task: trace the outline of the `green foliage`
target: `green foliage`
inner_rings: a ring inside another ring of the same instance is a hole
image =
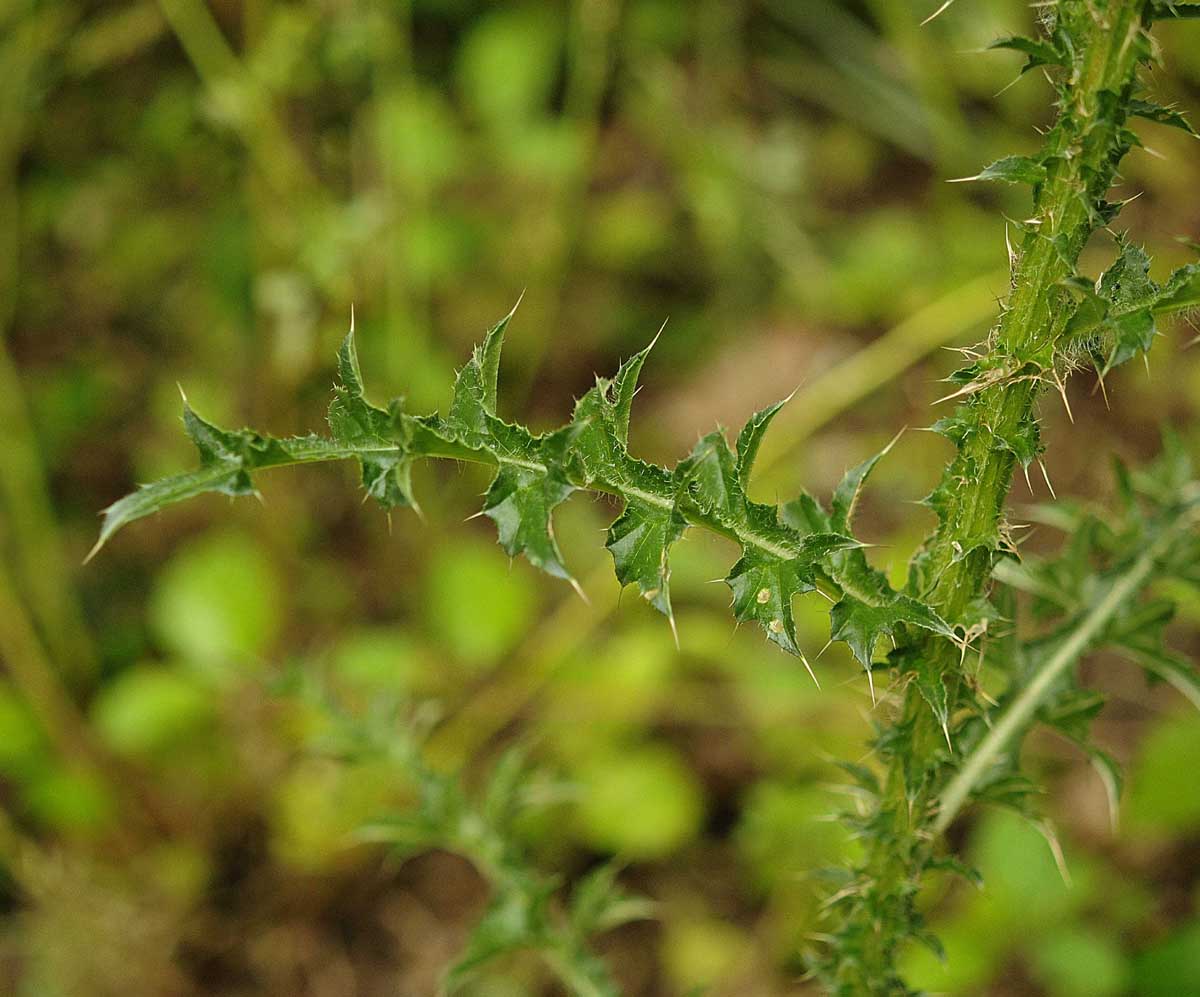
[[[993,707],[980,702],[978,715],[963,727],[960,743],[966,748],[963,771],[979,771],[970,790],[974,799],[1002,803],[1036,819],[1036,786],[1020,774],[1021,737],[1035,724],[1048,726],[1086,751],[1107,791],[1114,825],[1123,778],[1117,762],[1090,739],[1090,724],[1105,702],[1102,695],[1081,685],[1073,669],[1066,666],[1047,683],[1039,680],[1060,661],[1069,667],[1082,655],[1105,647],[1143,666],[1150,681],[1171,681],[1200,708],[1200,672],[1167,649],[1163,640],[1175,606],[1152,591],[1173,580],[1182,586],[1200,586],[1195,566],[1200,556],[1200,482],[1194,479],[1191,461],[1176,438],[1168,435],[1161,458],[1134,474],[1118,463],[1119,504],[1116,510],[1064,502],[1034,512],[1034,517],[1066,533],[1067,540],[1058,556],[1002,563],[997,574],[1003,582],[1029,594],[1037,633],[1018,637],[1016,618],[998,627],[987,647],[987,666],[1009,682]],[[987,756],[987,767],[977,766],[975,755],[1009,715],[1019,710],[1023,719],[1000,750]],[[957,792],[953,784],[942,799],[945,806]],[[1003,599],[1011,611],[1015,600]],[[1069,660],[1061,657],[1069,643]]]
[[[456,994],[498,960],[523,952],[535,953],[572,993],[590,997],[615,997],[619,992],[605,964],[589,950],[591,938],[628,922],[653,916],[653,906],[643,899],[626,893],[617,880],[618,869],[614,864],[600,865],[577,881],[564,905],[556,903],[559,881],[536,870],[524,854],[517,825],[530,810],[562,798],[534,780],[522,748],[514,748],[501,755],[477,793],[468,793],[460,776],[435,771],[422,757],[422,739],[430,718],[419,713],[407,718],[397,709],[397,697],[377,697],[362,714],[348,712],[311,680],[301,678],[293,695],[315,708],[323,720],[313,747],[322,754],[341,760],[375,759],[386,763],[394,777],[412,787],[413,802],[398,812],[380,814],[356,832],[360,840],[386,843],[402,858],[437,848],[466,857],[487,881],[492,892],[485,912],[474,926],[459,957],[444,973],[441,993]]]
[[[339,351],[339,377],[329,419],[333,435],[277,439],[246,429],[231,433],[208,424],[185,404],[184,425],[200,452],[201,468],[145,486],[106,510],[99,544],[127,523],[204,492],[253,494],[252,471],[288,464],[355,458],[361,466],[364,490],[385,508],[417,505],[411,489],[411,464],[421,457],[457,458],[487,463],[497,468],[481,511],[495,522],[501,547],[510,555],[521,555],[546,573],[572,581],[554,535],[551,514],[577,489],[605,492],[623,499],[625,508],[609,529],[607,543],[619,581],[637,586],[644,598],[674,622],[669,593],[669,550],[691,524],[735,540],[742,554],[726,576],[736,620],[758,622],[771,642],[808,663],[798,642],[792,600],[818,588],[833,600],[832,639],[846,641],[868,671],[877,639],[911,626],[952,638],[953,627],[928,605],[892,589],[882,573],[870,567],[850,529],[854,505],[879,454],[850,471],[836,491],[828,515],[810,495],[781,507],[751,501],[746,491],[761,440],[783,402],[752,415],[732,448],[720,429],[701,438],[688,456],[671,470],[647,463],[627,452],[628,428],[637,381],[650,347],[624,362],[614,379],[601,378],[577,403],[570,423],[540,436],[497,415],[500,354],[511,313],[493,327],[458,374],[447,415],[410,416],[397,398],[382,410],[365,399],[352,329]]]
[[[352,330],[341,347],[329,435],[276,438],[251,430],[226,431],[203,420],[184,402],[184,427],[199,451],[200,468],[144,487],[107,509],[97,549],[130,522],[199,494],[250,495],[260,469],[344,459],[359,462],[364,490],[386,509],[417,506],[410,469],[418,458],[469,459],[495,468],[481,511],[494,522],[502,548],[554,576],[573,581],[553,529],[554,511],[577,490],[610,494],[624,505],[607,534],[616,574],[673,622],[670,551],[690,526],[709,530],[736,543],[740,555],[726,576],[736,620],[757,622],[770,641],[803,660],[792,599],[817,590],[831,602],[830,637],[845,642],[868,675],[891,669],[905,698],[895,723],[879,717],[874,755],[884,770],[850,765],[858,808],[845,821],[862,846],[862,860],[834,875],[832,944],[814,959],[816,970],[835,994],[909,994],[896,966],[903,946],[914,939],[939,952],[916,904],[928,874],[969,871],[938,851],[938,812],[961,757],[986,741],[988,720],[1005,716],[1044,675],[1043,660],[1063,662],[1097,646],[1112,646],[1195,696],[1195,676],[1161,645],[1167,607],[1141,598],[1150,568],[1192,582],[1197,551],[1174,540],[1194,498],[1189,477],[1170,461],[1130,484],[1122,528],[1094,515],[1071,521],[1073,544],[1063,559],[1020,569],[1039,593],[1065,593],[1041,615],[1054,624],[1029,642],[1004,633],[1013,602],[1002,590],[990,601],[992,574],[1017,556],[1003,507],[1015,466],[1029,467],[1043,453],[1036,406],[1041,392],[1088,359],[1103,374],[1151,347],[1158,319],[1198,305],[1200,268],[1194,263],[1156,284],[1144,251],[1119,236],[1117,260],[1095,281],[1079,273],[1078,256],[1094,232],[1112,222],[1122,206],[1107,199],[1123,155],[1139,143],[1127,122],[1135,116],[1190,131],[1182,114],[1137,97],[1139,70],[1153,55],[1147,28],[1154,19],[1193,16],[1192,4],[1060,0],[1044,10],[1045,39],[1005,38],[995,45],[1027,55],[1026,69],[1044,66],[1056,91],[1059,115],[1037,155],[1003,157],[972,178],[1030,185],[1034,201],[1012,254],[1012,285],[998,326],[950,379],[958,409],[932,427],[954,443],[957,453],[927,501],[938,523],[915,559],[903,592],[872,566],[852,531],[853,509],[878,456],[849,471],[826,509],[807,493],[778,506],[755,502],[747,494],[757,452],[779,404],[755,413],[731,445],[722,429],[707,435],[673,468],[645,463],[627,449],[631,406],[649,346],[581,397],[567,425],[540,435],[502,418],[498,410],[500,355],[511,313],[490,330],[458,373],[447,412],[413,416],[398,398],[381,409],[367,400]],[[587,935],[639,908],[614,895],[611,872],[583,882],[564,914],[554,906],[555,884],[532,870],[512,843],[511,818],[519,803],[519,763],[502,762],[478,804],[454,781],[424,767],[415,751],[394,748],[415,781],[419,805],[372,832],[404,850],[445,846],[468,856],[493,885],[492,901],[446,983],[452,990],[493,960],[523,948],[538,951],[575,993],[613,994],[612,980],[582,944]],[[494,91],[483,85],[500,61],[494,38],[540,27],[500,17],[483,32],[462,63],[463,83],[492,129],[527,134],[525,119],[548,94],[549,71],[523,66]],[[601,843],[651,855],[686,838],[701,811],[687,791],[657,801],[668,833],[647,839],[613,834],[611,816],[651,790],[619,778],[592,799],[591,833]],[[1089,751],[1114,797],[1121,781],[1115,765],[1088,737],[1099,698],[1059,672],[1031,718],[1057,729]],[[1015,737],[970,794],[1029,813],[1032,784],[1020,771]],[[994,658],[1011,682],[997,712],[991,711],[965,661],[969,650],[995,635]],[[883,636],[894,645],[885,662],[875,658]],[[606,764],[603,775],[630,775]]]
[[[1139,111],[1163,117],[1136,102],[1139,69],[1153,56],[1147,25],[1159,11],[1138,0],[1100,6],[1076,0],[1061,0],[1043,11],[1045,41],[1004,40],[1000,46],[1026,52],[1032,65],[1045,65],[1058,97],[1058,117],[1035,156],[1003,158],[976,177],[1031,184],[1034,208],[1019,225],[1021,244],[1010,252],[1011,286],[997,327],[950,379],[958,410],[932,427],[954,443],[958,452],[927,501],[939,523],[912,562],[906,591],[979,642],[1003,620],[988,599],[993,569],[1018,554],[1003,508],[1015,467],[1039,459],[1042,450],[1035,406],[1044,384],[1061,389],[1067,373],[1088,357],[1102,374],[1152,345],[1156,316],[1178,312],[1194,297],[1197,266],[1178,269],[1162,288],[1149,278],[1146,254],[1120,237],[1118,260],[1096,283],[1077,273],[1078,256],[1096,228],[1109,225],[1122,206],[1106,199],[1123,156],[1139,142],[1125,122]],[[878,793],[860,778],[859,790],[873,802],[851,819],[866,844],[867,856],[835,894],[839,926],[820,971],[834,994],[909,993],[895,968],[902,940],[930,941],[915,900],[926,873],[939,865],[932,842],[944,827],[938,815],[941,797],[963,751],[988,741],[976,679],[967,668],[966,641],[958,648],[927,630],[906,631],[889,661],[901,674],[912,673],[898,723],[880,726],[875,748],[888,767]],[[1013,725],[1036,702],[1031,696],[1092,643],[1093,629],[1127,608],[1126,592],[1140,591],[1157,562],[1140,550],[1135,569],[1087,596],[1095,606],[1080,626],[1028,651],[1031,668],[1049,653],[1056,669],[1038,673],[1023,700],[1015,678]],[[1042,718],[1087,745],[1086,725],[1100,705],[1095,695],[1068,688],[1041,710]],[[1020,806],[1032,789],[1012,756],[1006,769],[976,794]],[[1115,795],[1120,779],[1110,758],[1093,750],[1098,769]],[[1174,510],[1181,495],[1166,500]],[[1181,529],[1178,513],[1170,530]]]

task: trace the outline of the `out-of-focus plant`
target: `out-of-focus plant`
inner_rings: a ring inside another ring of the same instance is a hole
[[[561,910],[554,904],[559,881],[538,871],[523,852],[515,826],[530,811],[560,802],[563,793],[533,777],[523,748],[512,748],[499,758],[478,794],[467,794],[460,779],[434,770],[422,757],[422,740],[434,715],[418,709],[407,715],[393,697],[376,697],[362,713],[352,712],[316,684],[301,677],[290,694],[314,709],[319,718],[311,747],[314,752],[348,762],[380,759],[400,784],[411,790],[411,805],[399,812],[382,814],[358,831],[359,839],[385,843],[405,857],[440,848],[468,859],[493,891],[487,909],[473,928],[461,956],[447,969],[442,982],[445,993],[456,993],[490,963],[519,952],[534,952],[571,993],[592,997],[612,997],[619,992],[606,966],[589,948],[592,936],[653,914],[649,901],[626,892],[617,884],[618,865],[602,864],[576,882]]]
[[[1015,762],[1016,735],[1040,718],[1086,744],[1087,722],[1099,705],[1067,680],[1071,664],[1098,643],[1110,643],[1195,694],[1194,676],[1159,647],[1164,609],[1140,599],[1150,578],[1166,573],[1192,583],[1196,494],[1183,460],[1175,451],[1145,475],[1123,477],[1124,507],[1115,526],[1054,506],[1086,550],[1043,570],[1001,568],[1001,576],[1061,594],[1059,628],[1023,644],[1010,632],[996,663],[1010,678],[997,708],[975,672],[975,652],[1012,621],[1006,595],[989,600],[994,572],[1018,554],[1004,504],[1015,470],[1042,461],[1036,404],[1048,385],[1060,391],[1070,371],[1091,363],[1100,377],[1151,347],[1158,320],[1200,306],[1200,265],[1183,266],[1161,285],[1150,279],[1146,253],[1120,236],[1116,261],[1095,281],[1078,272],[1079,255],[1094,233],[1112,223],[1123,204],[1107,200],[1123,156],[1139,142],[1128,122],[1136,116],[1191,131],[1182,114],[1139,97],[1139,70],[1153,59],[1152,23],[1200,13],[1199,6],[1135,0],[1062,0],[1043,8],[1044,37],[1000,40],[1053,79],[1059,115],[1036,156],[1005,156],[971,179],[1030,184],[1034,202],[1011,256],[1011,287],[998,324],[951,380],[958,410],[932,427],[958,450],[927,502],[939,519],[898,590],[871,564],[851,528],[856,503],[883,451],[848,472],[826,508],[809,494],[775,505],[753,501],[748,493],[756,454],[780,403],[754,414],[731,445],[722,431],[710,432],[673,469],[646,463],[628,452],[632,401],[649,346],[583,395],[565,427],[540,435],[498,416],[499,355],[511,314],[494,327],[458,374],[447,413],[412,416],[399,399],[382,408],[367,401],[352,331],[341,347],[329,436],[276,437],[218,428],[184,405],[184,426],[200,452],[200,468],[144,487],[107,509],[97,549],[125,524],[202,493],[252,494],[254,472],[274,466],[351,459],[361,464],[363,486],[384,508],[417,507],[410,475],[414,461],[431,457],[486,463],[496,469],[482,512],[495,521],[502,547],[555,576],[572,580],[552,531],[553,510],[578,490],[607,493],[624,503],[607,536],[617,575],[674,623],[670,597],[670,550],[690,526],[733,540],[741,554],[727,576],[737,620],[758,622],[769,639],[810,666],[799,645],[791,600],[814,590],[830,601],[830,640],[846,642],[875,687],[874,672],[889,672],[903,705],[878,729],[873,748],[883,770],[850,766],[860,785],[860,810],[848,819],[864,847],[861,863],[840,872],[828,906],[836,922],[813,966],[832,992],[845,995],[910,993],[897,968],[898,951],[912,938],[938,945],[925,928],[915,897],[931,872],[962,869],[940,836],[967,798],[1028,805],[1028,786]],[[466,962],[520,945],[538,949],[554,964],[576,950],[573,934],[545,913],[542,881],[503,861],[503,839],[440,777],[425,774],[422,811],[439,815],[419,844],[459,844],[492,879],[496,898],[468,951]],[[606,992],[599,976],[555,968],[579,992]],[[1092,753],[1115,789],[1115,769],[1102,754]],[[893,646],[883,661],[875,656],[885,635]],[[483,836],[463,838],[463,819]]]

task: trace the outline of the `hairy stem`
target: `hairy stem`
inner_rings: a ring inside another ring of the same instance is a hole
[[[1035,190],[1034,216],[1027,225],[1005,310],[956,417],[960,422],[959,451],[931,499],[940,522],[913,564],[909,584],[948,620],[962,620],[973,602],[985,593],[995,557],[1004,547],[1003,508],[1017,461],[1018,443],[1035,424],[1035,407],[1043,381],[1059,379],[1070,300],[1064,281],[1073,276],[1076,258],[1091,234],[1103,223],[1104,199],[1129,140],[1123,125],[1140,61],[1145,57],[1146,0],[1115,0],[1107,5],[1063,0],[1056,13],[1078,52],[1063,87],[1059,119],[1048,136],[1043,155],[1048,175]],[[936,804],[944,777],[950,739],[915,682],[909,685],[898,724],[880,738],[878,748],[890,760],[883,794],[865,834],[867,857],[855,875],[859,887],[842,904],[844,920],[825,974],[838,994],[907,994],[894,964],[900,944],[922,932],[914,898],[933,853]],[[945,686],[950,712],[971,707],[961,692],[959,648],[929,634],[911,634],[899,647],[896,660],[916,661]]]

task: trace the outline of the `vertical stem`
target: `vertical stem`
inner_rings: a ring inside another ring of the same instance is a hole
[[[1085,0],[1061,0],[1056,13],[1074,40],[1077,54],[1061,93],[1060,118],[1048,136],[1043,154],[1048,177],[1035,191],[1035,204],[1013,276],[1013,289],[977,374],[977,385],[956,415],[964,427],[958,453],[931,499],[940,522],[913,563],[909,585],[950,621],[961,620],[972,601],[985,593],[995,557],[1002,544],[1003,508],[1015,466],[1014,443],[1035,426],[1035,407],[1042,381],[1054,376],[1070,301],[1062,282],[1073,274],[1077,256],[1102,219],[1098,211],[1128,144],[1123,121],[1144,51],[1145,0],[1112,0],[1106,6]],[[912,682],[897,725],[880,738],[879,750],[890,762],[879,806],[867,823],[865,860],[856,872],[857,884],[840,906],[844,919],[824,973],[838,995],[908,994],[894,964],[900,945],[923,930],[914,899],[933,852],[935,812],[949,750],[941,725]],[[899,652],[940,678],[947,690],[951,710],[970,707],[961,694],[959,649],[941,638],[909,634]]]

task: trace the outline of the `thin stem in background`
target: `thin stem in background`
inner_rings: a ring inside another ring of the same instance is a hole
[[[584,226],[587,188],[594,168],[600,133],[600,107],[609,77],[614,34],[620,18],[620,0],[574,0],[568,25],[566,90],[561,121],[570,124],[578,134],[580,147],[578,159],[551,192],[551,213],[555,219],[555,238],[541,264],[539,283],[542,293],[528,295],[534,316],[531,326],[545,331],[522,348],[520,364],[515,367],[509,391],[514,403],[524,405],[545,359],[553,331],[560,328],[567,295],[566,281]]]
[[[201,0],[160,0],[160,6],[167,21],[209,92],[231,118],[256,165],[278,195],[296,204],[298,194],[319,189],[319,184],[292,143],[272,108],[270,97],[247,70],[228,43],[207,5]]]
[[[37,437],[19,376],[6,347],[7,334],[15,318],[19,278],[20,203],[16,172],[24,137],[26,107],[31,82],[43,57],[63,34],[69,19],[58,9],[24,18],[10,33],[0,53],[0,86],[5,96],[0,102],[0,426],[4,426],[4,441],[0,449],[0,505],[8,522],[8,541],[29,607],[61,673],[74,685],[85,686],[95,677],[96,655],[77,599],[54,513]]]
[[[1009,705],[942,792],[932,830],[938,836],[948,829],[976,785],[998,755],[1018,733],[1026,729],[1036,711],[1064,672],[1080,658],[1111,619],[1148,581],[1158,559],[1180,535],[1193,525],[1191,518],[1186,518],[1151,545],[1113,584],[1064,641],[1036,672],[1033,678]]]

